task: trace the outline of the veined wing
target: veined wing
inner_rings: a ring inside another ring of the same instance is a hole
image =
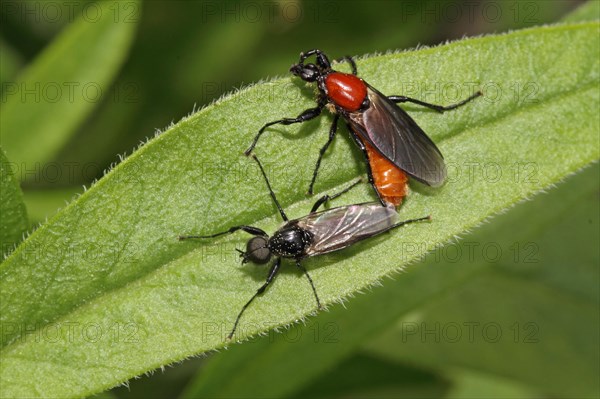
[[[335,208],[312,214],[298,220],[298,225],[312,233],[313,241],[306,253],[307,257],[339,250],[362,240],[384,232],[396,223],[398,215],[393,207],[384,207],[379,203],[365,203]]]
[[[367,94],[370,102],[370,107],[362,112],[348,113],[349,123],[352,129],[364,140],[370,144],[387,159],[399,168],[416,179],[430,186],[440,186],[446,178],[446,170],[442,154],[434,143],[409,115],[397,105],[368,84]]]

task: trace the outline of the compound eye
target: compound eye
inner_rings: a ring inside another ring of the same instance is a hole
[[[308,82],[315,82],[319,74],[319,71],[316,65],[312,64],[307,64],[303,69],[300,77],[304,80]]]
[[[303,80],[308,82],[312,82],[316,81],[320,73],[318,67],[313,64],[302,65],[304,64],[295,64],[290,68],[290,72],[299,77]]]
[[[263,264],[267,263],[270,259],[271,253],[268,247],[268,242],[266,238],[261,236],[257,236],[250,239],[247,243],[246,252],[244,258],[254,263],[259,264]]]

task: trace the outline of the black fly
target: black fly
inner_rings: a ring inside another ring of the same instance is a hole
[[[226,231],[210,235],[192,235],[180,236],[178,240],[212,238],[242,230],[254,236],[247,243],[245,252],[238,250],[243,263],[251,262],[259,265],[268,263],[272,257],[276,258],[270,269],[266,281],[242,308],[236,319],[232,330],[226,338],[231,339],[234,334],[243,313],[256,297],[263,293],[276,276],[280,268],[282,258],[293,259],[298,267],[306,276],[312,288],[318,307],[321,308],[321,303],[311,277],[301,263],[302,259],[343,249],[361,240],[378,235],[406,224],[430,219],[426,217],[397,222],[398,212],[392,207],[383,207],[377,202],[365,203],[334,208],[317,212],[318,208],[327,201],[342,195],[360,182],[360,180],[333,196],[326,195],[317,200],[307,216],[293,220],[289,220],[279,203],[271,187],[260,161],[253,155],[265,180],[271,196],[284,222],[282,226],[271,236],[261,229],[253,226],[241,225],[232,227]]]
[[[351,136],[362,151],[366,161],[369,180],[383,205],[391,204],[395,206],[399,205],[407,192],[407,175],[427,185],[436,187],[442,185],[447,173],[442,154],[435,144],[418,125],[397,103],[412,103],[427,107],[441,113],[461,107],[482,94],[478,91],[461,102],[446,106],[431,104],[420,100],[398,95],[386,96],[357,76],[357,68],[353,59],[347,56],[342,59],[351,65],[352,74],[342,73],[332,69],[329,59],[321,50],[314,49],[300,54],[300,60],[290,68],[290,72],[304,81],[317,84],[318,92],[316,107],[305,110],[295,118],[284,118],[267,123],[260,129],[245,154],[249,155],[267,127],[277,124],[288,125],[307,121],[318,117],[325,107],[335,114],[329,133],[329,139],[321,149],[316,164],[308,191],[311,195],[323,155],[335,137],[340,116],[347,123]],[[316,63],[305,63],[306,59],[312,56],[316,57]]]

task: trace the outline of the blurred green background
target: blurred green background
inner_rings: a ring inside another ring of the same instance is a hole
[[[53,159],[60,165],[76,165],[74,173],[64,173],[59,179],[21,178],[27,209],[32,226],[41,222],[94,180],[101,178],[104,170],[158,130],[240,86],[285,73],[301,51],[317,47],[334,56],[359,55],[412,48],[419,45],[435,45],[447,40],[556,22],[584,2],[564,0],[510,1],[277,1],[150,1],[136,9],[137,33],[126,58],[103,101],[96,104],[90,116],[80,123],[72,138]],[[436,320],[442,320],[447,309],[472,305],[468,284],[431,306],[426,314],[406,315],[392,328],[382,332],[371,342],[364,342],[320,377],[310,379],[285,394],[292,397],[480,397],[486,393],[493,397],[544,397],[579,391],[544,384],[544,369],[530,370],[532,376],[517,377],[526,373],[514,363],[523,362],[525,369],[545,364],[538,353],[527,352],[508,361],[483,350],[487,340],[457,344],[427,340],[405,343],[398,338],[408,329],[435,328]],[[598,170],[596,166],[566,184],[552,201],[541,198],[499,217],[492,230],[486,227],[464,238],[465,243],[506,238],[506,247],[511,246],[512,230],[521,217],[544,207],[547,211],[539,215],[539,225],[521,233],[520,243],[534,242],[548,278],[559,280],[561,261],[570,262],[551,251],[562,239],[576,247],[597,236]],[[253,379],[232,382],[246,368],[286,368],[286,363],[271,365],[263,358],[255,364],[254,358],[280,337],[272,335],[254,342],[177,365],[103,394],[106,398],[176,397],[185,391],[188,396],[219,397],[252,397],[271,390],[250,386]],[[44,16],[42,2],[2,2],[2,23],[0,27],[1,82],[3,91],[71,21],[67,14],[84,8],[86,2],[52,2],[62,11],[59,18]],[[541,338],[545,332],[536,321],[536,309],[529,308],[519,315],[489,315],[484,305],[458,324],[499,320],[505,334],[510,334],[514,345]],[[573,264],[585,264],[583,273],[593,273],[581,281],[598,282],[597,272],[586,267],[598,263],[598,253],[583,249]],[[489,305],[504,300],[501,287],[494,287],[496,277],[485,274],[477,284],[489,284]],[[529,273],[528,278],[537,278],[539,270],[515,268],[509,261],[497,266],[509,274]],[[588,223],[582,226],[567,216],[566,205],[574,206]],[[582,392],[599,392],[588,370],[582,371],[586,378]],[[456,351],[479,353],[481,357],[457,360]],[[218,390],[219,383],[236,385],[227,396]],[[425,263],[440,267],[433,254]],[[215,387],[206,382],[205,372],[211,373]],[[583,360],[567,373],[577,375]],[[597,288],[591,287],[592,300],[597,302]],[[532,298],[517,298],[526,303],[539,293],[532,291]],[[566,237],[560,231],[579,231]],[[360,306],[360,297],[348,305]],[[335,345],[344,345],[343,338],[336,339]],[[320,362],[318,349],[312,362]],[[323,316],[318,316],[311,322],[313,327]],[[418,279],[418,270],[408,274]],[[592,331],[598,320],[590,320]],[[550,367],[548,377],[558,370]],[[470,263],[486,263],[481,258]],[[520,354],[512,348],[506,353]],[[302,366],[310,369],[311,361]]]

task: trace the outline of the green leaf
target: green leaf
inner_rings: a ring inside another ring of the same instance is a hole
[[[539,398],[541,395],[517,384],[512,381],[504,379],[500,377],[491,377],[482,373],[461,371],[452,373],[452,378],[455,385],[446,397],[449,399],[499,399],[497,398],[508,399],[512,398],[516,399]]]
[[[361,397],[395,398],[468,398],[479,399],[490,398],[514,399],[540,398],[540,394],[504,378],[476,372],[454,371],[442,373],[435,373],[404,364],[379,357],[359,353],[337,365],[331,372],[320,373],[316,382],[310,385],[308,389],[302,391],[291,397],[300,399],[310,397],[324,398]],[[287,347],[297,346],[296,344],[287,342]],[[312,367],[316,362],[312,362],[305,367]]]
[[[19,184],[14,175],[11,169],[11,165],[7,159],[1,147],[0,150],[0,213],[1,217],[0,226],[0,247],[2,254],[7,252],[15,244],[21,241],[24,234],[28,227],[28,219],[25,205],[23,201],[23,196]]]
[[[450,387],[448,379],[426,371],[367,355],[360,353],[341,363],[331,372],[319,373],[318,380],[310,386],[309,390],[302,391],[292,397],[297,398],[305,398],[309,397],[322,398],[339,398],[344,397],[365,398],[369,397],[376,398],[443,398]],[[287,347],[297,347],[296,343],[287,342]],[[312,367],[316,362],[312,362],[305,367]],[[276,385],[280,381],[274,381]],[[267,394],[261,397],[269,397]]]
[[[22,63],[22,60],[18,53],[7,43],[5,41],[3,37],[0,37],[0,83],[3,84],[3,88],[6,83],[10,81],[17,72],[20,67]],[[4,101],[4,97],[2,100]]]
[[[54,40],[14,82],[4,82],[3,109],[0,133],[3,146],[8,156],[24,170],[34,170],[38,164],[51,160],[106,94],[112,81],[124,60],[132,41],[140,11],[140,4],[137,0],[124,3],[107,1],[86,7],[86,11]]]
[[[208,350],[222,347],[238,311],[265,279],[265,269],[238,266],[234,246],[243,247],[246,237],[240,234],[211,241],[180,243],[177,234],[219,232],[234,224],[253,224],[272,232],[278,224],[275,211],[254,163],[240,155],[264,121],[297,114],[314,103],[312,89],[301,91],[295,80],[285,78],[251,87],[222,100],[175,125],[128,158],[83,195],[30,236],[0,267],[2,342],[0,375],[6,395],[81,396],[102,390],[148,370]],[[441,147],[452,172],[447,185],[433,193],[417,185],[401,212],[405,218],[433,214],[432,224],[411,225],[388,236],[365,242],[343,251],[306,262],[323,302],[330,305],[394,273],[429,250],[598,159],[598,45],[598,23],[545,27],[451,43],[440,47],[368,58],[358,62],[360,75],[385,93],[402,93],[433,102],[450,103],[482,87],[487,96],[457,111],[441,115],[414,107],[406,108]],[[275,131],[296,132],[293,128],[271,129],[255,150],[267,167],[272,184],[291,218],[306,214],[314,200],[303,197],[318,150],[324,142],[329,120],[324,117],[299,129],[301,137],[311,134],[312,140],[295,140],[277,135]],[[250,307],[242,319],[237,337],[241,338],[298,320],[315,310],[313,294],[304,277],[290,266],[280,274],[268,293]],[[317,189],[331,193],[365,172],[351,143],[340,135],[324,162]],[[347,194],[335,204],[363,202],[374,195],[366,185]],[[435,97],[445,87],[460,87],[456,96]],[[425,82],[424,93],[408,93],[416,82]]]
[[[565,17],[561,21],[568,23],[582,22],[600,20],[600,2],[594,0],[590,0],[577,8]]]

